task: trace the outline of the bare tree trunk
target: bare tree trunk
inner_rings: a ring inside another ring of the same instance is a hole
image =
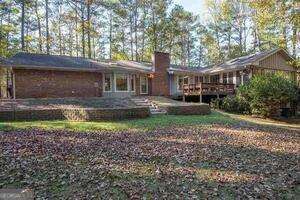
[[[228,39],[228,57],[231,58],[232,54],[231,56],[232,52],[231,47],[231,43],[232,33],[230,29],[228,35],[227,41]]]
[[[35,3],[35,12],[37,20],[38,29],[38,33],[39,37],[38,40],[39,48],[39,52],[42,52],[43,51],[42,46],[42,39],[41,26],[41,22],[40,17],[38,13],[38,1],[36,0]]]
[[[138,0],[135,0],[135,25],[134,23],[135,29],[135,60],[137,61],[139,60],[138,49],[138,34],[137,36],[138,28],[138,22],[137,24],[138,20]]]
[[[130,14],[129,18],[130,16],[129,22],[130,20],[130,48],[131,56],[131,60],[134,60],[133,45],[133,16],[131,12]]]
[[[112,27],[113,29],[112,24],[112,11],[110,11],[109,14],[109,58],[111,61],[112,57]]]
[[[91,30],[91,26],[90,11],[90,7],[91,1],[89,0],[87,2],[87,36],[88,42],[87,40],[88,44],[88,58],[91,58],[91,52],[92,54],[91,45],[91,35],[90,37]]]
[[[203,51],[203,47],[201,45],[201,40],[200,42],[198,54],[198,65],[200,68],[202,59]]]
[[[191,53],[190,42],[190,36],[188,31],[187,36],[187,65],[190,66]]]
[[[93,58],[96,59],[96,50],[95,37],[92,38],[92,42],[93,46],[92,44],[93,48]]]
[[[295,18],[292,24],[292,54],[294,57],[295,59],[296,57],[296,55],[297,41],[298,43],[297,38],[297,32],[298,22],[300,21],[295,15]],[[297,11],[295,10],[296,6],[296,1],[293,1],[292,12],[293,14],[298,15],[294,13]]]
[[[49,10],[48,0],[45,0],[45,4],[46,20],[46,50],[47,54],[50,54],[50,42],[49,27],[49,18],[48,14]]]
[[[9,51],[9,45],[10,37],[10,33],[8,30],[7,34],[7,38],[6,41],[7,39],[6,45],[6,49],[8,53]],[[8,24],[11,24],[11,14],[9,11],[8,16],[8,21],[7,19]],[[1,43],[1,36],[0,37],[0,45]],[[0,31],[0,36],[1,34],[2,36],[1,30]],[[2,24],[2,18],[1,20],[1,26]]]
[[[58,8],[59,10],[59,14],[58,23],[58,27],[59,41],[59,55],[62,55],[62,38],[61,23],[61,6],[60,4]]]
[[[84,3],[82,3],[81,6],[81,20],[82,28],[81,26],[82,30],[81,29],[82,33],[82,57],[85,57],[85,27],[84,12],[85,9],[84,8]]]
[[[21,19],[21,50],[24,51],[25,49],[24,33],[25,16],[25,0],[22,0],[22,6],[21,4],[22,8],[22,11],[21,16],[22,14]]]
[[[152,1],[152,19],[153,33],[154,39],[153,43],[154,41],[153,51],[157,51],[157,38],[156,27],[157,29],[156,25],[156,22],[155,17],[156,19],[155,14],[154,3]]]
[[[145,45],[145,23],[146,15],[146,11],[144,8],[143,12],[142,27],[142,49],[141,56],[140,60],[143,61],[144,61],[144,57]]]
[[[76,48],[76,55],[78,58],[79,54],[79,44],[78,33],[77,28],[78,30],[78,5],[76,0],[75,5],[75,16],[76,14],[75,19],[75,27],[76,31],[75,32]]]
[[[69,55],[72,56],[73,56],[73,30],[71,25],[69,25]]]

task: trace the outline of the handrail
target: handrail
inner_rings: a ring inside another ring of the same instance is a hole
[[[236,84],[226,83],[200,83],[196,84],[184,84],[183,87],[183,93],[187,95],[191,94],[195,94],[212,93],[221,93],[232,94],[234,93],[235,85]]]

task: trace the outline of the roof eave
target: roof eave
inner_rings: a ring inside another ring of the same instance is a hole
[[[0,65],[3,67],[17,69],[24,69],[41,70],[46,70],[63,71],[77,71],[92,72],[103,71],[107,69],[100,69],[95,68],[91,69],[85,68],[72,68],[49,66],[42,66],[26,65],[22,65],[11,64],[7,65]]]

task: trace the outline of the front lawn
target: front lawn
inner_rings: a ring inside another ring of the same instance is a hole
[[[0,188],[31,188],[38,198],[63,199],[67,198],[74,199],[108,199],[129,199],[188,199],[192,198],[237,199],[261,198],[270,199],[296,199],[300,194],[299,180],[300,140],[299,130],[295,124],[293,128],[274,126],[270,124],[260,124],[224,114],[215,112],[207,116],[159,116],[146,119],[115,122],[83,122],[49,121],[0,123]]]
[[[160,128],[172,126],[195,125],[226,124],[235,124],[240,122],[218,112],[214,112],[209,115],[192,115],[188,116],[168,115],[157,116],[143,119],[123,120],[119,121],[103,122],[82,122],[60,121],[49,121],[15,122],[0,122],[0,130],[23,129],[28,129],[33,128],[53,130],[54,129],[61,129],[75,131],[94,131],[105,130],[109,131],[124,130],[129,130],[127,129],[142,131],[151,130],[156,128]]]

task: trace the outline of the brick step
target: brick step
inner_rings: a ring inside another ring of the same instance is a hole
[[[148,99],[140,98],[133,98],[132,100],[136,105],[141,106],[145,106],[149,107],[151,115],[162,115],[167,113],[167,111],[158,107],[158,106],[149,100]]]

